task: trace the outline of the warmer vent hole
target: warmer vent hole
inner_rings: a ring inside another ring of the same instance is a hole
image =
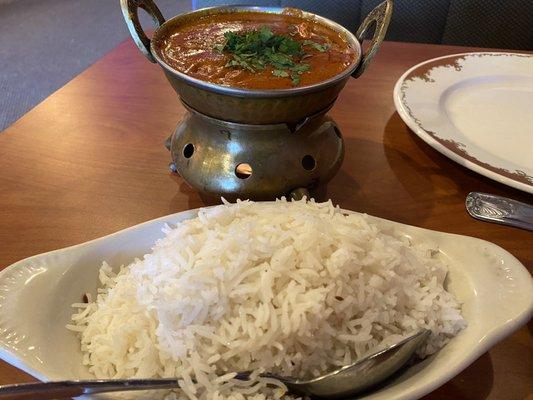
[[[305,155],[302,159],[301,161],[302,167],[306,170],[310,171],[314,170],[316,166],[316,162],[313,156],[309,155]]]
[[[238,178],[242,179],[246,179],[250,177],[252,175],[253,171],[252,167],[247,163],[241,163],[236,166],[235,170],[235,174]]]

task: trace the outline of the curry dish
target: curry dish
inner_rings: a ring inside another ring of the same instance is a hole
[[[311,85],[334,77],[353,64],[356,53],[341,34],[326,26],[289,13],[275,14],[256,12],[237,12],[205,16],[174,27],[155,47],[160,58],[171,67],[194,78],[221,85],[249,89],[282,89]]]

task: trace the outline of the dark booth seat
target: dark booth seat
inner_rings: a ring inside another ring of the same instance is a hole
[[[393,16],[386,40],[457,45],[482,47],[533,50],[533,0],[395,0]],[[197,8],[222,4],[244,4],[298,7],[322,15],[338,22],[352,31],[360,24],[362,20],[381,0],[233,0],[226,1],[213,0],[193,0],[193,8]]]

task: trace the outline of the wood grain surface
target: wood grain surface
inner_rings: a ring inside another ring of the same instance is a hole
[[[147,62],[130,40],[126,41],[36,107],[0,135],[0,269],[29,256],[93,239],[150,219],[203,205],[199,195],[168,169],[169,155],[163,144],[185,111],[158,66]],[[533,267],[533,234],[522,230],[475,221],[465,213],[464,202],[467,193],[474,190],[498,194],[533,203],[533,197],[489,180],[462,167],[433,150],[409,131],[396,112],[393,103],[392,92],[395,82],[408,67],[430,58],[472,50],[461,47],[385,42],[364,76],[349,82],[330,113],[340,126],[346,141],[346,157],[341,170],[329,185],[327,195],[342,207],[425,228],[478,237],[495,243],[511,252],[531,271]],[[533,392],[532,322],[527,326],[506,338],[455,378],[426,397],[430,399],[530,399]],[[33,381],[32,377],[0,361],[0,384]]]

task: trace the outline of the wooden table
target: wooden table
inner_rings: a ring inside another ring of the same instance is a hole
[[[0,269],[28,256],[83,242],[153,218],[203,205],[199,195],[168,170],[169,154],[162,144],[185,111],[158,67],[147,62],[130,40],[126,41],[36,107],[0,135]],[[489,180],[458,165],[436,152],[412,134],[395,111],[392,96],[394,83],[407,68],[428,58],[472,50],[457,47],[385,42],[373,63],[361,78],[348,83],[330,114],[339,123],[346,140],[346,157],[341,170],[328,186],[328,196],[342,207],[421,227],[477,237],[494,242],[512,253],[531,270],[533,266],[533,234],[526,231],[475,221],[465,213],[464,202],[467,192],[475,190],[504,195],[532,203],[533,197]],[[497,345],[454,379],[429,395],[426,399],[521,399],[533,396],[532,340],[530,331],[526,326]],[[0,384],[33,381],[32,377],[0,361]]]

